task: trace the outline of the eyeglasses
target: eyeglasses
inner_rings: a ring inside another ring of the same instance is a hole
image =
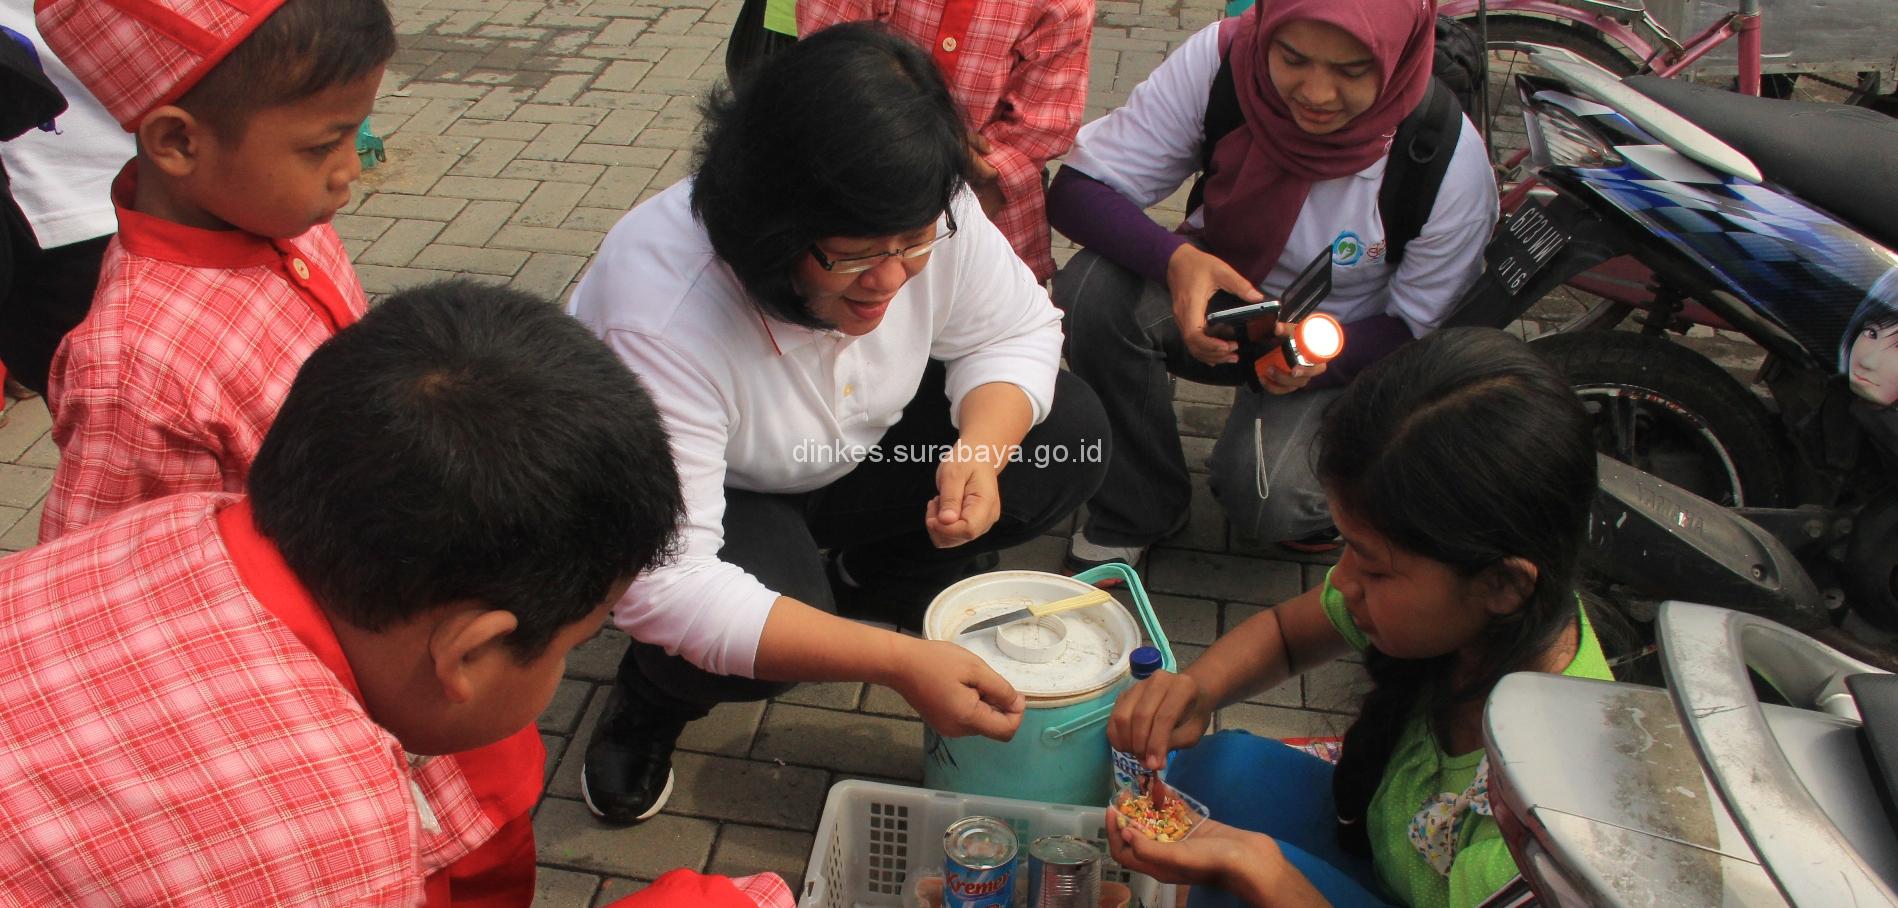
[[[946,229],[931,239],[892,251],[870,255],[835,259],[830,259],[814,243],[810,248],[811,254],[822,269],[833,274],[853,274],[865,272],[877,266],[886,258],[914,259],[929,253],[936,245],[952,237],[958,230],[952,214],[945,210]]]

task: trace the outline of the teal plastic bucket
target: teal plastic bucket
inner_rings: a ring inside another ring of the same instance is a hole
[[[968,794],[1070,804],[1107,804],[1113,780],[1105,726],[1118,694],[1131,683],[1127,654],[1145,638],[1161,651],[1165,670],[1175,670],[1175,658],[1136,572],[1122,565],[1112,563],[1069,577],[1036,571],[1000,571],[969,578],[943,591],[930,606],[924,625],[926,637],[956,641],[959,628],[1032,601],[1047,602],[1088,591],[1103,580],[1119,579],[1134,602],[1133,614],[1116,601],[1068,612],[1062,616],[1075,631],[1065,644],[1074,647],[1072,675],[1040,666],[1027,667],[1000,653],[979,632],[960,642],[986,659],[1029,697],[1021,726],[1011,741],[1001,742],[976,736],[948,739],[925,727],[924,781],[927,788]]]

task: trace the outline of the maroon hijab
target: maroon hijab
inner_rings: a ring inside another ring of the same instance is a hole
[[[1205,224],[1201,235],[1210,250],[1257,284],[1267,278],[1281,254],[1313,182],[1353,175],[1386,155],[1397,126],[1422,101],[1430,78],[1434,46],[1435,0],[1261,0],[1234,22],[1228,51],[1245,128],[1234,129],[1216,145],[1204,196]],[[1311,20],[1334,25],[1355,37],[1371,51],[1381,76],[1379,93],[1371,106],[1336,132],[1319,136],[1301,130],[1268,75],[1267,57],[1272,36],[1285,22]]]

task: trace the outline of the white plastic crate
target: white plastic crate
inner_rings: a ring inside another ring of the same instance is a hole
[[[1105,845],[1104,806],[1088,807],[959,794],[921,788],[849,780],[836,784],[829,792],[805,875],[799,908],[892,908],[904,905],[911,868],[942,868],[942,838],[949,824],[970,815],[992,816],[1012,825],[1022,849],[1018,872],[1027,873],[1026,846],[1036,837],[1053,834],[1075,835],[1091,840],[1102,852],[1102,879],[1127,883],[1135,895],[1129,908],[1174,908],[1175,886],[1161,885],[1142,875],[1129,873],[1111,861]]]

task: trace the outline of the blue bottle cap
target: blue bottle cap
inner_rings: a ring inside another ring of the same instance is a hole
[[[1141,646],[1134,649],[1130,654],[1130,666],[1132,675],[1135,680],[1145,679],[1163,666],[1163,658],[1161,653],[1157,648],[1150,646]]]

